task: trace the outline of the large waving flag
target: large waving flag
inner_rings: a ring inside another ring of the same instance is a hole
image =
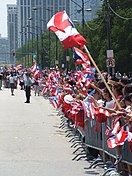
[[[57,36],[62,43],[65,49],[68,48],[72,47],[79,46],[83,47],[86,43],[86,40],[79,34],[74,25],[68,16],[65,11],[61,11],[63,12],[59,12],[54,15],[50,20],[47,25],[47,27],[48,29],[53,31]]]
[[[79,49],[75,47],[74,46],[73,54],[73,58],[76,65],[79,64],[84,64],[84,63],[88,65],[90,65],[90,62],[88,57],[84,52]]]

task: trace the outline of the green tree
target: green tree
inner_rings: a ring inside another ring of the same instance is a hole
[[[114,12],[109,9],[110,11],[110,20],[111,38],[112,48],[114,51],[114,57],[116,61],[116,70],[120,70],[122,72],[127,72],[131,71],[132,65],[132,52],[131,54],[132,48],[132,44],[131,46],[132,38],[132,33],[131,29],[132,25],[132,20],[127,20],[127,18],[131,18],[132,16],[132,9],[130,5],[130,0],[123,1],[119,0],[110,0],[110,6],[114,11]],[[98,17],[90,22],[89,21],[87,27],[86,25],[87,31],[87,36],[88,46],[92,55],[94,59],[95,57],[96,62],[101,69],[105,69],[106,65],[105,61],[106,59],[106,50],[108,49],[107,28],[107,16],[108,12],[104,1],[102,8],[98,13]],[[125,17],[123,18],[120,17]]]

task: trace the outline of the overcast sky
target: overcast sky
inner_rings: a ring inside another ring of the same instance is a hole
[[[0,0],[0,33],[2,36],[3,37],[7,37],[7,4],[16,4],[16,0]]]

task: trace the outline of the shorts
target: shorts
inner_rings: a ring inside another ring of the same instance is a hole
[[[13,89],[14,89],[15,85],[14,83],[10,83],[10,88]]]

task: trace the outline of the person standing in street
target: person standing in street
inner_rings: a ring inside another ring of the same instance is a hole
[[[14,96],[14,92],[15,84],[15,79],[13,75],[13,73],[11,73],[9,77],[9,82],[11,90],[11,95]]]
[[[34,83],[34,85],[35,97],[37,93],[39,97],[40,86],[39,88],[39,78],[35,78]]]
[[[26,98],[26,102],[24,103],[30,103],[31,90],[31,86],[33,83],[30,77],[30,74],[28,73],[26,73],[26,78],[24,80],[25,88]]]
[[[0,91],[2,87],[2,80],[3,76],[0,72]]]

